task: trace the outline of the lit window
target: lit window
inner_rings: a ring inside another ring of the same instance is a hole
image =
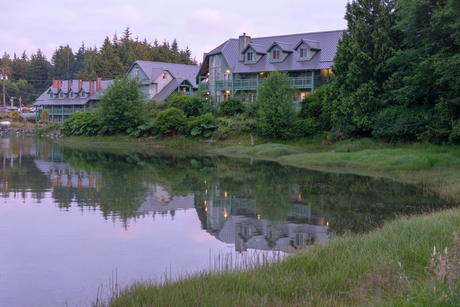
[[[163,79],[167,79],[167,73],[163,73]]]
[[[272,55],[272,59],[275,60],[279,59],[280,57],[280,50],[273,50]]]
[[[310,92],[301,92],[301,101],[303,101],[306,96],[310,94]]]
[[[293,97],[293,101],[296,102],[298,101],[298,93],[296,93],[298,92],[294,93]]]
[[[139,74],[139,69],[136,67],[134,70],[134,77],[137,77]]]
[[[254,61],[254,52],[248,52],[247,55],[247,61]]]
[[[300,48],[300,57],[303,58],[307,58],[308,56],[308,48]]]

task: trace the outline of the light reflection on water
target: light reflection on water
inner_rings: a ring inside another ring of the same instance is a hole
[[[252,262],[251,256],[270,257],[310,246],[315,242],[327,241],[330,231],[340,234],[348,231],[359,233],[378,227],[396,214],[412,214],[451,205],[410,185],[396,183],[385,179],[321,173],[281,166],[274,163],[254,162],[202,155],[168,156],[157,153],[114,153],[63,148],[43,140],[21,137],[2,137],[0,141],[0,156],[2,168],[0,199],[0,306],[63,306],[86,305],[95,299],[101,284],[107,288],[115,270],[118,283],[124,285],[136,279],[175,277],[205,269],[225,269]],[[277,254],[259,254],[263,251],[282,251]],[[248,258],[246,251],[252,252]]]

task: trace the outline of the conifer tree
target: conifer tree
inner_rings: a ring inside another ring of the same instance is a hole
[[[395,23],[394,9],[395,5],[394,0],[355,0],[347,4],[345,18],[348,23],[348,28],[339,43],[332,70],[334,75],[330,80],[330,85],[327,98],[332,117],[333,128],[347,132],[368,133],[373,125],[375,116],[385,103],[384,97],[385,92],[384,87],[391,73],[387,60],[394,55],[394,35],[391,29]]]

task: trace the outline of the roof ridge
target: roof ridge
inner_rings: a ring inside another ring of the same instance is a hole
[[[293,36],[303,35],[308,34],[316,34],[325,33],[342,32],[347,31],[347,29],[342,29],[344,30],[332,30],[326,31],[310,32],[298,33],[294,34],[280,35],[273,36],[257,37],[251,37],[251,39],[262,39],[278,37]]]

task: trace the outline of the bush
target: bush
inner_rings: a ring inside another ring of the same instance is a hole
[[[210,113],[209,113],[196,117],[191,116],[188,123],[188,127],[191,136],[195,137],[196,136],[201,136],[205,138],[209,138],[215,130],[217,130],[220,124],[215,120],[213,115]]]
[[[155,123],[159,131],[164,134],[175,134],[184,130],[185,126],[186,128],[187,119],[182,110],[175,108],[170,108],[166,110],[159,112]]]
[[[148,113],[149,118],[154,119],[157,117],[158,113],[167,109],[169,104],[164,101],[160,100],[158,101],[149,101],[146,106],[146,110]]]
[[[221,118],[219,121],[219,128],[214,132],[213,137],[217,139],[226,139],[231,137],[240,135],[251,132],[255,129],[256,125],[256,121],[253,119],[245,119],[240,115],[228,118]]]
[[[325,101],[326,97],[327,85],[317,88],[314,93],[305,96],[305,97],[301,102],[301,108],[299,114],[300,119],[306,119],[313,118],[316,127],[316,131],[325,131],[331,129],[330,114],[325,111]]]
[[[239,113],[243,113],[245,111],[245,107],[241,100],[231,97],[220,103],[220,106],[222,114],[226,116],[232,116]]]
[[[128,132],[130,137],[136,137],[134,138],[142,137],[153,136],[158,135],[159,131],[158,128],[154,122],[148,122],[148,123],[141,125],[134,129],[130,128],[126,131]]]
[[[48,124],[49,118],[49,111],[47,109],[43,109],[45,110],[42,110],[42,113],[40,117],[40,121],[45,124]]]
[[[61,129],[61,134],[69,136],[74,136],[83,135],[92,136],[100,134],[104,125],[101,114],[103,110],[99,109],[93,109],[82,113],[78,111],[71,115],[68,120],[64,122]]]
[[[257,99],[257,103],[259,104],[258,117],[258,127],[262,135],[270,138],[281,139],[287,139],[293,137],[295,132],[296,112],[292,99],[294,91],[292,88],[292,83],[287,74],[284,74],[278,71],[271,72],[263,83],[259,85],[259,93]]]
[[[38,128],[35,133],[37,135],[46,135],[54,131],[59,131],[61,128],[61,124],[57,122],[56,123],[42,127]]]
[[[18,111],[16,110],[15,110],[11,112],[11,116],[14,121],[15,121],[19,120],[20,115]]]
[[[302,120],[300,120],[298,124],[299,126],[299,128],[302,133],[302,134],[306,136],[311,135],[316,132],[317,128],[316,118],[313,117]]]
[[[128,75],[121,79],[115,79],[113,83],[108,88],[103,96],[101,96],[100,103],[102,107],[102,119],[104,122],[103,132],[109,134],[124,134],[129,128],[133,129],[145,123],[147,118],[146,107],[147,97],[141,92],[140,87],[141,86],[136,79],[133,79]]]
[[[182,110],[187,117],[194,116],[198,116],[202,115],[203,104],[201,100],[196,97],[188,96],[180,94],[177,94],[173,95],[170,101],[169,106],[170,107],[176,108]]]

